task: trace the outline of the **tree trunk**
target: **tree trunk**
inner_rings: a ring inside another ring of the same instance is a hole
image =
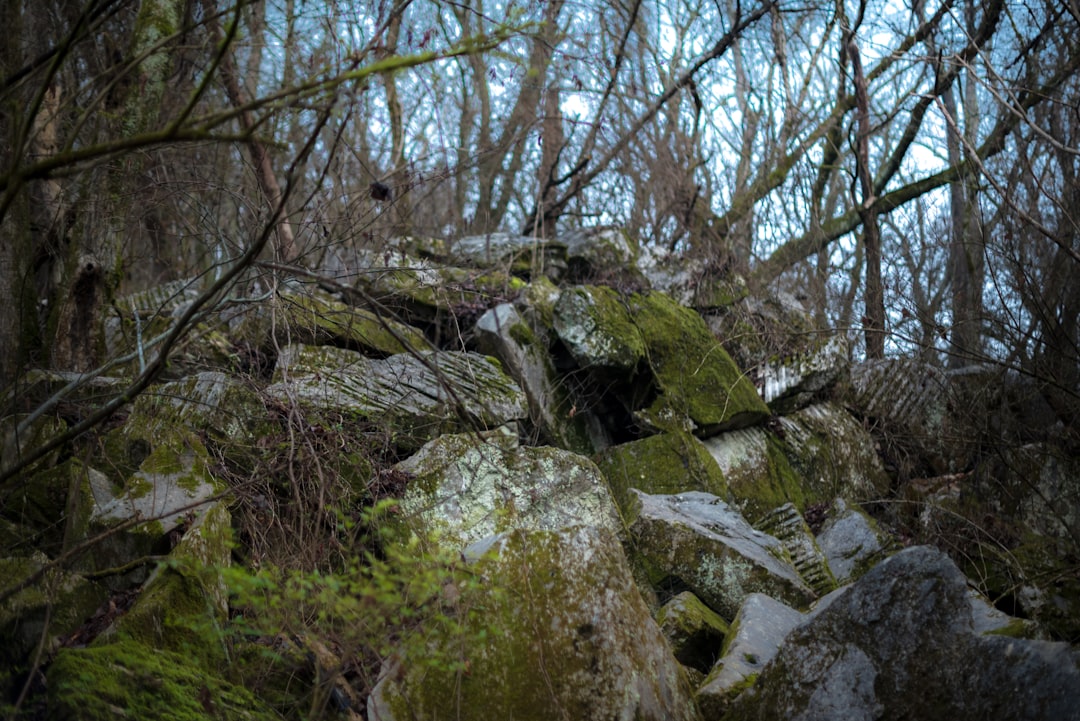
[[[852,36],[847,43],[856,97],[856,109],[858,126],[856,155],[857,173],[860,184],[861,198],[859,213],[862,225],[862,240],[865,251],[864,315],[862,319],[867,359],[877,359],[884,358],[885,317],[881,268],[881,244],[880,231],[875,204],[873,181],[869,166],[869,138],[871,131],[867,86],[860,55],[860,50]]]

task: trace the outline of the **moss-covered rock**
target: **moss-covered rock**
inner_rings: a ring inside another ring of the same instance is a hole
[[[422,530],[425,536],[434,535],[457,549],[492,534],[515,528],[554,530],[571,525],[586,524],[596,526],[614,534],[622,534],[622,524],[614,503],[599,471],[588,458],[552,447],[518,447],[515,437],[489,435],[486,441],[471,434],[447,434],[429,443],[413,456],[396,465],[394,470],[411,479],[401,504],[402,517]]]
[[[778,540],[752,528],[740,515],[720,499],[702,492],[691,492],[668,496],[652,496],[634,490],[638,502],[628,518],[633,551],[648,571],[654,587],[688,588],[725,619],[732,619],[747,595],[756,592],[765,593],[798,607],[806,607],[816,596],[791,564],[784,548]]]
[[[206,512],[210,499],[223,492],[225,486],[212,475],[210,455],[195,433],[170,426],[158,430],[157,444],[141,462],[137,471],[127,479],[121,490],[107,498],[96,497],[89,532],[109,532],[88,558],[96,571],[122,566],[133,560],[162,551],[167,545],[167,535],[178,528],[188,528]],[[110,531],[114,527],[137,519],[141,522],[130,524],[120,532]]]
[[[75,458],[69,458],[58,465],[21,478],[7,492],[0,514],[6,520],[15,525],[11,530],[13,537],[7,551],[29,554],[31,547],[51,555],[60,555],[66,538],[70,545],[86,537],[97,503],[111,498],[112,483],[104,474]]]
[[[842,497],[856,503],[884,499],[890,493],[890,480],[876,451],[875,440],[860,422],[839,405],[831,403],[822,403],[809,406],[779,420],[778,439],[792,467],[798,474],[808,503],[828,502],[837,497]]]
[[[753,386],[711,334],[700,316],[661,293],[621,295],[610,288],[585,286],[564,290],[555,308],[555,330],[579,366],[601,377],[629,384],[618,391],[626,408],[645,426],[660,430],[691,430],[699,436],[709,436],[723,430],[755,424],[765,419],[769,412]]]
[[[770,512],[756,524],[757,528],[777,538],[783,546],[792,564],[809,586],[820,596],[826,595],[837,587],[837,582],[824,555],[807,523],[793,504],[788,503]]]
[[[807,507],[807,494],[804,481],[789,462],[780,439],[763,428],[749,428],[732,431],[704,440],[704,444],[722,470],[735,505],[748,519],[755,522],[774,508],[791,503],[802,513]]]
[[[281,295],[281,317],[278,322],[287,325],[288,337],[295,342],[317,345],[330,344],[357,350],[376,357],[383,357],[412,350],[425,350],[428,346],[427,340],[419,330],[386,316],[381,317],[372,311],[347,305],[324,294],[295,292]]]
[[[25,670],[35,650],[41,643],[46,653],[50,652],[59,638],[66,637],[84,623],[106,598],[106,592],[103,587],[76,574],[55,567],[45,573],[41,580],[8,598],[0,606],[0,691],[7,699],[19,674]],[[48,564],[50,560],[44,554],[38,553],[31,557],[0,557],[0,593],[25,580]]]
[[[344,417],[364,420],[384,429],[395,445],[405,450],[414,450],[443,433],[494,428],[516,419],[528,417],[527,400],[515,383],[504,372],[496,359],[473,353],[431,350],[420,354],[398,354],[385,359],[370,359],[351,351],[332,347],[290,346],[279,355],[274,384],[267,389],[266,394],[284,404],[303,403],[316,412],[331,411]]]
[[[687,432],[668,432],[611,447],[596,455],[594,459],[602,472],[620,509],[627,512],[632,502],[631,487],[654,495],[674,494],[688,491],[703,491],[722,498],[728,498],[728,489],[722,470],[699,439]]]
[[[368,717],[385,721],[456,719],[537,719],[564,718],[586,721],[594,719],[688,720],[697,718],[685,676],[632,582],[620,542],[610,533],[583,525],[556,532],[516,531],[494,537],[469,553],[483,554],[473,567],[489,583],[477,588],[477,597],[461,599],[471,625],[490,629],[487,640],[461,647],[458,639],[437,639],[432,642],[458,650],[464,669],[422,669],[405,665],[388,670],[369,700]]]
[[[670,644],[677,660],[684,665],[706,673],[710,670],[718,657],[729,629],[728,623],[689,591],[684,591],[671,598],[658,612],[656,620]]]
[[[176,721],[279,721],[280,717],[267,708],[247,690],[231,683],[222,675],[220,668],[207,669],[185,654],[157,649],[132,639],[124,639],[111,644],[75,649],[62,649],[48,670],[48,717],[60,721],[101,721],[123,717],[143,719],[170,719]]]

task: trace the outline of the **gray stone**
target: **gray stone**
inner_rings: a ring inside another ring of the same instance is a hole
[[[817,537],[817,543],[826,556],[829,566],[838,582],[845,583],[856,579],[883,557],[888,546],[888,539],[868,516],[842,499],[836,499],[829,515]]]
[[[629,515],[630,529],[635,551],[644,563],[655,585],[673,581],[684,585],[724,618],[733,618],[747,595],[756,592],[766,593],[796,606],[806,607],[816,597],[788,560],[786,552],[778,540],[751,527],[738,513],[719,498],[703,492],[689,492],[675,495],[655,496],[632,490],[638,501],[637,508]]]
[[[775,509],[758,522],[756,527],[778,539],[785,549],[793,565],[800,575],[818,595],[825,595],[836,588],[837,582],[828,565],[826,558],[806,522],[793,504],[788,503]]]
[[[994,718],[1045,720],[1080,718],[1080,659],[1069,645],[976,634],[966,579],[944,553],[927,546],[906,549],[876,566],[816,616],[791,632],[773,661],[761,672],[754,687],[737,698],[725,718],[734,721],[741,719],[921,719],[929,721],[973,721]]]
[[[468,660],[468,672],[418,663],[390,665],[368,699],[368,718],[383,721],[432,721],[436,719],[544,721],[555,717],[585,721],[618,719],[689,721],[698,718],[683,668],[677,663],[635,586],[619,541],[611,534],[595,527],[581,526],[556,531],[514,531],[484,541],[472,568],[485,582],[463,592],[462,608],[484,609],[482,613],[469,613],[464,639],[432,637],[429,643],[437,651],[445,647]],[[480,628],[489,630],[481,639]]]
[[[821,345],[812,345],[798,354],[780,359],[769,359],[758,370],[764,400],[775,413],[786,414],[810,404],[848,371],[848,352],[846,340],[841,335],[832,335]]]
[[[497,427],[510,421],[529,416],[525,396],[494,359],[473,353],[444,351],[429,351],[418,354],[397,354],[385,359],[370,359],[351,351],[329,347],[290,346],[279,356],[274,385],[267,389],[267,394],[285,403],[302,401],[317,409],[327,409],[372,421],[393,431],[398,447],[414,449],[443,432]]]
[[[614,502],[595,463],[584,457],[552,447],[519,447],[514,437],[490,434],[483,440],[472,434],[447,434],[427,444],[414,455],[396,465],[395,470],[409,477],[410,481],[401,505],[401,516],[457,550],[492,534],[515,528],[555,530],[572,525],[588,524],[618,535],[622,533],[622,524]]]
[[[802,613],[763,594],[754,593],[747,596],[731,626],[720,657],[697,694],[697,700],[704,717],[710,719],[721,717],[732,700],[751,684],[764,667],[776,654],[785,638],[805,618]]]

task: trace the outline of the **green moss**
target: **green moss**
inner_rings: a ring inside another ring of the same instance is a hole
[[[629,488],[636,488],[650,494],[671,494],[695,490],[704,491],[722,498],[728,498],[728,489],[722,471],[716,461],[698,439],[686,432],[670,432],[608,448],[593,458],[605,476],[612,494],[620,508],[626,513],[630,503]]]
[[[168,719],[172,721],[235,720],[256,721],[280,718],[262,705],[250,692],[223,679],[220,668],[206,669],[187,655],[144,645],[132,639],[123,639],[114,643],[79,649],[62,649],[48,670],[48,717],[54,719],[96,721],[112,720],[120,716],[137,719]]]
[[[706,436],[725,429],[740,427],[760,422],[768,416],[768,410],[754,387],[711,333],[699,314],[680,305],[664,293],[650,293],[633,295],[630,302],[631,316],[647,347],[648,362],[656,378],[660,393],[646,412],[648,419],[659,427],[670,427],[669,417],[689,416]]]

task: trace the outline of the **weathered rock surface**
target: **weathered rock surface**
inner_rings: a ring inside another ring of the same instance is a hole
[[[447,434],[427,444],[414,455],[396,465],[393,470],[409,477],[410,481],[401,505],[403,517],[451,546],[459,549],[490,535],[514,528],[555,530],[571,525],[588,524],[617,535],[622,534],[622,524],[616,507],[599,471],[589,459],[560,449],[549,447],[521,447],[514,436],[490,434],[483,440],[472,434]]]
[[[754,522],[773,509],[790,502],[802,512],[807,507],[806,494],[802,481],[789,462],[780,439],[762,427],[753,427],[726,432],[705,440],[705,446],[721,468],[733,499],[733,505]]]
[[[500,304],[485,313],[477,322],[475,329],[477,347],[482,351],[497,356],[513,378],[518,382],[528,398],[531,420],[545,438],[558,447],[580,453],[591,454],[606,444],[603,432],[590,414],[576,412],[576,405],[565,384],[561,380],[548,350],[547,329],[531,326],[512,304]]]
[[[267,389],[267,395],[286,403],[300,400],[317,409],[327,409],[374,422],[396,432],[395,443],[406,448],[415,448],[443,433],[476,428],[493,428],[510,421],[528,416],[527,402],[524,395],[493,359],[473,353],[446,351],[429,351],[417,355],[400,354],[384,359],[371,359],[350,351],[329,347],[290,346],[279,356],[274,385]]]
[[[675,596],[662,606],[655,619],[670,644],[676,658],[681,664],[707,673],[713,666],[729,630],[729,624],[688,590]]]
[[[855,580],[883,558],[889,545],[888,537],[878,528],[876,523],[858,508],[850,505],[842,499],[836,499],[816,539],[819,547],[825,555],[830,568],[838,582],[845,583]]]
[[[1076,652],[1066,645],[976,634],[965,578],[943,552],[927,547],[912,547],[878,565],[815,617],[790,633],[774,660],[760,674],[754,687],[735,700],[725,719],[912,719],[960,721],[996,718],[1049,720],[1080,718],[1080,669]]]
[[[653,495],[667,495],[690,491],[703,491],[721,498],[728,498],[728,488],[722,471],[703,443],[694,436],[685,432],[667,432],[611,447],[596,455],[595,459],[606,479],[616,501],[624,511],[629,511],[634,498],[629,489],[634,488]]]
[[[577,721],[621,719],[689,721],[697,717],[685,676],[631,580],[630,570],[616,537],[595,527],[583,526],[557,531],[514,531],[486,540],[470,553],[481,557],[474,564],[476,572],[498,584],[501,591],[463,600],[463,607],[483,607],[484,613],[470,616],[470,623],[482,623],[494,629],[489,642],[461,650],[470,665],[468,673],[425,669],[395,668],[383,677],[369,699],[368,718],[383,721],[424,721],[449,718],[467,720],[568,718]]]
[[[654,585],[680,585],[691,590],[710,607],[726,619],[733,618],[747,595],[756,592],[765,593],[799,607],[806,607],[816,596],[787,559],[786,552],[778,540],[753,528],[733,509],[717,497],[699,491],[667,496],[653,496],[635,490],[636,506],[628,518],[635,551],[640,557]]]
[[[875,449],[875,440],[862,424],[841,406],[834,403],[818,403],[779,418],[778,434],[783,450],[793,469],[799,476],[808,503],[828,502],[837,497],[842,497],[854,502],[863,502],[885,498],[890,492],[890,480]]]
[[[696,696],[704,719],[720,719],[731,701],[755,681],[759,673],[774,656],[789,633],[805,619],[803,614],[766,595],[756,593],[748,595],[731,625],[720,656]]]
[[[779,540],[792,564],[801,576],[817,595],[823,596],[835,589],[837,582],[830,569],[825,556],[805,520],[793,504],[788,503],[771,511],[757,525],[758,529],[767,533]]]
[[[627,408],[642,425],[660,430],[689,430],[702,437],[765,420],[769,412],[755,390],[706,327],[701,317],[662,293],[621,295],[613,289],[593,286],[580,286],[563,291],[554,310],[555,331],[580,367],[603,377],[630,382],[633,389],[624,395]]]

